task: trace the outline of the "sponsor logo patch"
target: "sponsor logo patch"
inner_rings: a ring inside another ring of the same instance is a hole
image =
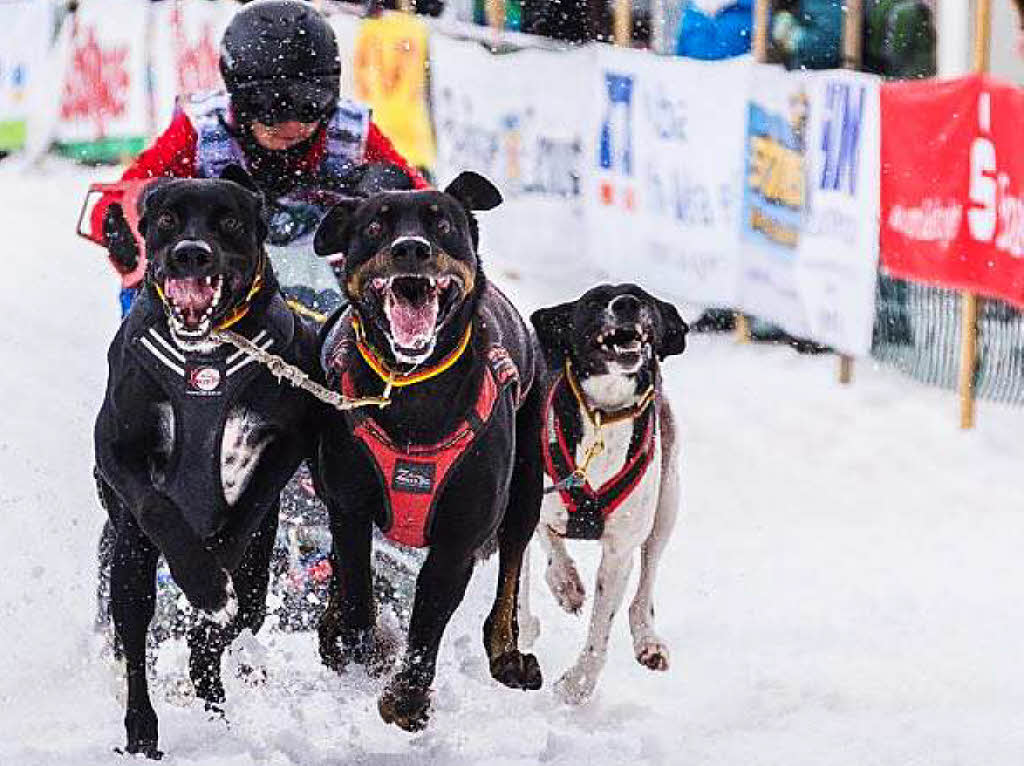
[[[206,363],[186,364],[185,376],[185,393],[192,396],[221,396],[224,377],[223,371],[218,365]]]
[[[435,479],[435,465],[431,463],[420,463],[398,459],[396,463],[392,480],[392,487],[395,491],[413,494],[429,494],[433,491]]]

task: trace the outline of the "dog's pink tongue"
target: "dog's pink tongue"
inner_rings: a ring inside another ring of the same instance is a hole
[[[438,314],[438,301],[434,298],[429,299],[416,306],[396,295],[390,302],[390,319],[392,335],[396,345],[404,349],[416,349],[426,347],[432,337]]]
[[[183,279],[167,279],[164,288],[166,298],[181,312],[187,323],[197,325],[201,321],[203,313],[212,305],[214,294],[214,287],[201,278],[185,278]]]

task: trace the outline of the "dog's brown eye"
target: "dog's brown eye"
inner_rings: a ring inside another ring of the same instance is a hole
[[[382,229],[382,225],[377,221],[372,221],[366,228],[365,232],[368,237],[373,238],[380,236]]]
[[[165,211],[159,215],[156,221],[157,227],[161,230],[167,231],[173,229],[176,225],[176,218],[172,213]]]
[[[240,219],[234,216],[227,216],[221,220],[220,224],[221,228],[225,233],[232,234],[238,234],[242,229],[242,223]]]
[[[442,235],[448,235],[452,231],[452,227],[451,222],[444,218],[438,219],[437,226],[438,232]]]

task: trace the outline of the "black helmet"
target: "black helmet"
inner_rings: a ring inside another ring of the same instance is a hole
[[[297,0],[257,0],[237,12],[226,29],[221,45],[220,68],[236,115],[243,121],[255,120],[267,124],[293,120],[312,122],[325,117],[337,103],[340,92],[340,56],[334,33],[325,18],[308,2]]]

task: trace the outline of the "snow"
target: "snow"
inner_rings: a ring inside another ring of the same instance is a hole
[[[975,432],[957,431],[955,398],[859,361],[853,386],[838,386],[833,358],[798,356],[787,348],[734,345],[729,338],[696,336],[687,353],[667,366],[667,385],[682,420],[684,512],[662,563],[657,589],[658,630],[671,646],[672,668],[655,675],[634,662],[624,613],[614,626],[609,661],[593,701],[577,709],[560,705],[549,688],[581,648],[586,620],[562,614],[547,591],[534,556],[533,603],[543,625],[536,651],[547,678],[543,691],[510,691],[489,680],[480,630],[493,593],[495,562],[480,567],[442,645],[432,721],[426,732],[410,735],[380,722],[375,705],[381,682],[356,671],[337,677],[318,664],[312,635],[262,634],[241,651],[264,654],[269,682],[251,689],[227,671],[229,725],[164,699],[184,668],[181,653],[163,654],[154,700],[161,722],[161,744],[173,764],[231,766],[313,764],[692,764],[816,766],[1019,764],[1024,753],[1024,670],[1012,657],[1024,631],[1021,467],[1024,463],[1024,410],[981,404]],[[122,708],[113,691],[122,685],[99,655],[92,629],[95,545],[103,517],[91,483],[92,421],[103,391],[106,345],[117,324],[116,286],[98,249],[71,234],[86,183],[112,174],[54,163],[28,174],[0,165],[0,208],[5,211],[0,371],[0,761],[5,766],[116,764],[111,747],[123,744]],[[486,240],[491,274],[525,310],[580,294],[590,279],[579,264],[565,263],[541,276],[517,263],[517,248]],[[592,586],[595,546],[576,543],[586,585]]]

